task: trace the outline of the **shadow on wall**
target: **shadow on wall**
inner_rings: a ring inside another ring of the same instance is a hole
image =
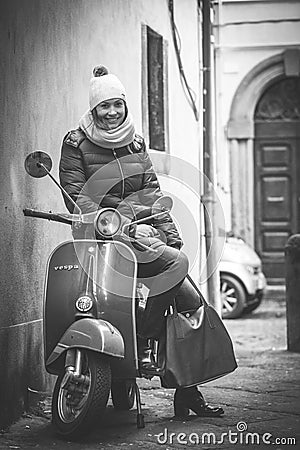
[[[0,428],[4,429],[20,416],[24,410],[27,410],[31,402],[35,399],[34,396],[30,396],[28,388],[32,390],[39,391],[45,390],[45,385],[49,390],[53,382],[53,377],[47,374],[43,368],[43,353],[41,349],[42,321],[39,321],[18,327],[11,328],[0,331],[0,343],[1,347],[0,360],[0,365],[2,369],[2,381],[0,387]]]

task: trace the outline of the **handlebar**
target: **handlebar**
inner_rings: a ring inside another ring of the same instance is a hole
[[[63,223],[71,225],[72,223],[72,215],[47,212],[34,210],[35,209],[31,209],[25,208],[27,209],[23,209],[23,212],[24,216],[35,217],[46,219],[50,221],[54,221]]]
[[[94,217],[95,213],[90,213],[85,215],[79,216],[75,214],[70,214],[56,213],[34,210],[35,209],[24,208],[23,211],[24,216],[35,217],[63,223],[71,225],[75,222],[80,224],[85,223],[91,223],[91,219]],[[149,250],[156,253],[157,251],[133,238],[126,236],[130,241],[134,242],[143,249]],[[136,222],[142,222],[143,220],[142,218]],[[157,214],[159,215],[162,213]]]

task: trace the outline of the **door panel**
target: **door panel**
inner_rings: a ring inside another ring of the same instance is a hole
[[[275,176],[276,175],[271,176],[262,174],[262,200],[263,204],[262,211],[262,219],[264,222],[277,221],[284,221],[286,222],[291,220],[291,211],[290,207],[291,193],[291,185],[289,177]]]
[[[290,163],[291,159],[291,155],[290,148],[288,148],[284,146],[280,146],[280,144],[277,144],[277,146],[270,145],[270,146],[266,145],[262,148],[262,152],[263,152],[262,156],[263,164],[266,170],[267,170],[268,166],[272,167],[277,166],[282,167],[282,164],[287,167]]]
[[[298,223],[297,166],[297,153],[299,149],[299,141],[296,137],[297,132],[296,127],[292,138],[290,125],[286,134],[291,135],[284,138],[285,130],[285,123],[276,124],[281,131],[281,136],[276,137],[272,132],[274,123],[256,123],[255,153],[255,175],[256,179],[255,188],[256,249],[263,260],[263,269],[270,283],[283,283],[285,272],[284,247],[290,235],[298,232]]]

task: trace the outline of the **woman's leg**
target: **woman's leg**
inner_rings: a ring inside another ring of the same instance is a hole
[[[135,252],[139,263],[138,270],[138,278],[148,287],[149,292],[145,310],[141,311],[138,307],[137,314],[138,354],[140,369],[144,375],[153,376],[161,374],[161,370],[157,365],[154,358],[152,347],[149,342],[149,339],[157,339],[163,331],[165,320],[165,311],[173,301],[180,286],[188,271],[188,261],[186,256],[180,251],[167,246],[158,239],[153,238],[146,241],[145,244],[155,249],[155,253],[152,250],[140,252],[137,248]]]
[[[189,410],[191,410],[199,416],[206,417],[219,417],[223,415],[224,411],[222,407],[218,406],[214,407],[208,404],[205,400],[201,392],[200,392],[195,385],[194,387],[176,389],[174,397],[174,412],[175,416],[183,418],[189,416]]]
[[[154,339],[159,337],[163,329],[165,312],[174,300],[188,272],[188,259],[184,253],[176,249],[167,246],[161,242],[156,248],[158,249],[158,256],[154,259],[153,253],[148,261],[144,258],[144,262],[139,263],[138,275],[142,282],[150,289],[145,310],[142,316],[142,323],[138,323],[138,333],[141,337]]]

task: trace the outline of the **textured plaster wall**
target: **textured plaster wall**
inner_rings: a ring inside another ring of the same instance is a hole
[[[0,0],[1,11],[0,36],[0,116],[1,120],[0,147],[0,194],[1,242],[0,281],[1,285],[0,348],[0,428],[4,427],[17,417],[23,409],[26,401],[28,387],[37,390],[49,389],[52,381],[43,368],[42,333],[42,297],[47,254],[61,241],[72,236],[67,226],[23,217],[21,210],[25,207],[56,211],[65,209],[60,193],[49,179],[32,179],[24,171],[24,159],[30,152],[38,149],[50,153],[53,160],[53,174],[57,175],[61,141],[67,131],[77,126],[78,120],[87,108],[88,83],[92,68],[99,63],[107,64],[111,71],[119,75],[127,89],[129,102],[139,132],[142,132],[142,103],[141,80],[142,76],[141,33],[142,24],[148,24],[168,41],[169,55],[170,142],[171,153],[197,163],[199,157],[197,126],[183,93],[176,65],[170,29],[167,2],[159,0],[60,0]],[[190,9],[190,0],[176,0],[174,4],[183,46],[183,55],[188,78],[197,93],[198,74],[196,0]]]
[[[88,83],[92,67],[102,59],[118,55],[117,39],[111,39],[108,47],[107,35],[115,36],[111,26],[115,15],[106,10],[108,20],[104,23],[102,18],[104,1],[95,1],[13,0],[9,2],[1,2],[1,36],[0,40],[1,54],[1,102],[0,111],[2,128],[0,136],[0,160],[1,264],[0,367],[0,424],[5,427],[23,408],[28,386],[33,389],[45,389],[46,376],[42,366],[42,298],[46,258],[52,248],[63,239],[71,237],[69,230],[64,226],[22,217],[22,208],[29,207],[54,211],[65,209],[59,192],[48,178],[40,180],[30,178],[24,171],[24,160],[27,154],[37,149],[49,152],[53,158],[55,175],[57,171],[61,141],[67,130],[73,128],[87,107],[86,91],[82,87]],[[109,3],[117,11],[116,2]],[[122,18],[126,20],[126,8]]]

